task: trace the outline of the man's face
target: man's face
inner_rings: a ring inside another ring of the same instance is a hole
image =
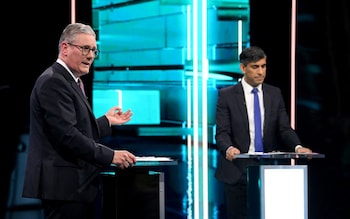
[[[254,87],[258,86],[258,85],[263,83],[266,76],[266,58],[262,58],[264,59],[261,59],[256,62],[252,62],[245,65],[241,63],[240,66],[240,68],[244,75],[245,81],[249,84]]]
[[[86,48],[95,49],[96,49],[96,42],[95,38],[91,35],[87,34],[80,34],[76,36],[76,39],[74,43],[68,43],[64,46],[65,50],[65,62],[70,69],[74,74],[79,77],[81,76],[89,73],[90,69],[95,57],[94,52],[90,50],[86,50]],[[85,47],[85,51],[84,50]]]

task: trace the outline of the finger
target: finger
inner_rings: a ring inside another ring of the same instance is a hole
[[[127,162],[124,162],[125,169],[126,168],[127,168],[131,165]]]
[[[131,166],[135,164],[135,163],[133,159],[129,158],[127,161],[130,167]]]

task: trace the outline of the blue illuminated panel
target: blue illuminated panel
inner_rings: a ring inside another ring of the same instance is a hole
[[[98,90],[94,89],[93,92],[93,111],[96,117],[104,115],[111,107],[116,106],[121,106],[124,111],[131,109],[133,113],[132,119],[126,125],[136,124],[140,125],[147,124],[149,125],[154,124],[160,124],[160,94],[158,90],[124,90],[114,89]]]

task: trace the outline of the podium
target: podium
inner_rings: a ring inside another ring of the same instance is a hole
[[[108,170],[101,172],[102,178],[102,219],[127,219],[132,218],[155,219],[165,219],[165,205],[164,172],[155,170],[159,167],[170,165],[176,165],[178,162],[169,158],[159,157],[138,157],[136,164],[134,167],[126,169],[119,169],[112,165]]]
[[[324,158],[324,154],[313,153],[305,154],[278,152],[273,152],[271,153],[241,154],[236,156],[237,159],[258,159],[262,165],[254,166],[249,166],[247,170],[247,181],[248,185],[247,189],[248,201],[248,219],[297,219],[308,219],[308,170],[307,165],[295,165],[295,160],[302,159]],[[279,163],[285,163],[282,165]]]

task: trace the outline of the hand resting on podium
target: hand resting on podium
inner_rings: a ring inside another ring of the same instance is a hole
[[[268,152],[266,153],[262,152],[246,153],[242,154],[238,148],[231,146],[226,150],[226,159],[230,161],[231,161],[237,158],[246,158],[250,156],[255,156],[253,155],[260,156],[279,155],[289,155],[294,157],[297,158],[299,157],[298,154],[309,155],[311,155],[306,157],[310,159],[316,155],[318,155],[318,153],[315,153],[309,148],[298,145],[295,150],[295,153],[291,152],[284,152],[278,151]]]

